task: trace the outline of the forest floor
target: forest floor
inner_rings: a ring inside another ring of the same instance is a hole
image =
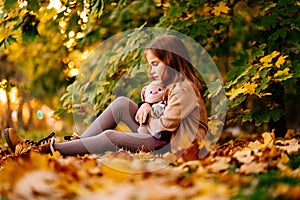
[[[93,155],[63,157],[57,151],[52,155],[39,153],[21,144],[13,154],[5,144],[1,144],[0,165],[0,199],[116,199],[127,200],[140,199],[144,200],[177,199],[181,200],[206,199],[216,199],[220,200],[235,199],[300,199],[300,136],[290,130],[285,138],[275,138],[271,131],[256,135],[244,135],[237,137],[227,137],[218,142],[207,156],[201,159],[187,161],[180,158],[166,165],[164,157],[158,157],[142,152],[134,154],[124,151],[107,153],[105,156]]]

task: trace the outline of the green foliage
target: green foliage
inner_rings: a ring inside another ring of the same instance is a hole
[[[273,199],[275,195],[274,193],[276,190],[279,194],[277,194],[277,198],[275,199],[289,199],[291,198],[280,195],[280,193],[278,188],[288,185],[297,186],[300,182],[300,181],[293,178],[292,177],[280,176],[279,172],[274,170],[270,170],[269,172],[261,174],[256,176],[252,182],[244,186],[240,189],[239,193],[231,197],[231,199],[235,200],[242,199],[250,200],[251,199],[258,199],[256,200],[265,199]],[[272,180],[272,182],[269,181]]]
[[[294,101],[299,98],[300,93],[296,90],[299,76],[299,57],[295,55],[299,53],[299,34],[299,2],[295,1],[280,1],[276,3],[272,1],[259,1],[255,2],[247,1],[241,1],[237,2],[229,1],[221,1],[215,2],[203,1],[199,2],[183,1],[168,1],[165,6],[166,9],[165,14],[160,20],[159,26],[171,28],[186,34],[195,39],[209,52],[224,75],[226,74],[226,81],[225,88],[227,92],[228,99],[226,103],[229,106],[227,120],[228,124],[241,122],[242,123],[252,123],[257,126],[261,125],[266,122],[276,121],[286,114],[284,105],[279,100],[286,101],[286,96],[293,96]],[[260,59],[271,57],[273,51],[273,57],[270,62],[263,62]],[[212,94],[208,93],[208,97],[212,96],[221,89],[215,88]]]
[[[226,104],[230,106],[228,112],[228,123],[244,122],[252,122],[258,126],[265,122],[272,120],[277,121],[285,112],[283,106],[278,104],[276,100],[277,96],[272,89],[275,83],[285,87],[296,87],[297,74],[299,70],[295,67],[299,64],[299,59],[295,56],[297,52],[296,48],[299,43],[295,40],[288,40],[300,31],[298,23],[299,15],[296,11],[295,7],[299,6],[296,1],[287,3],[289,6],[283,3],[259,2],[255,5],[247,1],[235,3],[225,3],[221,1],[216,3],[187,1],[174,1],[170,0],[165,4],[161,5],[164,9],[164,14],[160,18],[157,26],[169,28],[184,33],[193,38],[205,47],[212,56],[217,56],[216,62],[223,74],[227,74],[227,82],[225,86],[227,90],[228,102],[219,105],[222,106]],[[270,62],[262,62],[259,60],[271,55],[272,52],[279,54],[273,57]],[[215,88],[208,96],[212,96],[220,90],[220,88]],[[126,12],[126,6],[121,13]],[[293,95],[300,95],[298,92]]]
[[[248,47],[248,58],[246,68],[250,73],[244,73],[240,71],[240,66],[233,63],[232,73],[228,73],[228,79],[231,80],[226,86],[227,88],[236,89],[245,87],[245,84],[252,84],[254,91],[249,93],[241,91],[240,95],[246,95],[245,99],[237,104],[233,102],[240,100],[238,96],[230,101],[230,112],[235,111],[239,117],[236,117],[233,121],[238,120],[242,120],[242,122],[253,121],[258,125],[271,120],[276,121],[285,114],[284,104],[280,103],[280,99],[285,99],[287,90],[297,87],[297,66],[299,63],[299,58],[295,55],[300,51],[295,49],[299,44],[297,40],[291,39],[294,34],[299,34],[299,11],[299,6],[296,1],[290,1],[284,4],[279,1],[278,3],[262,2],[259,6],[264,10],[251,20],[254,21],[250,25],[254,31],[247,38],[254,45]],[[299,96],[299,92],[293,92],[294,97]],[[277,91],[282,89],[282,94]],[[270,62],[263,59],[268,58]],[[235,84],[230,84],[235,80]],[[229,76],[234,74],[237,76]]]
[[[99,17],[103,14],[104,4],[103,0],[95,0],[97,1],[92,1],[91,4],[91,12],[92,14],[95,13],[99,16],[97,17]]]
[[[299,152],[295,154],[292,154],[290,157],[290,159],[288,163],[287,162],[288,166],[289,166],[293,169],[297,169],[300,165],[300,154]]]
[[[24,42],[33,42],[36,37],[38,36],[38,32],[37,28],[39,23],[39,21],[36,17],[36,16],[29,13],[26,13],[23,17],[22,21],[20,22],[21,26],[22,34],[22,38]]]
[[[37,12],[40,7],[39,2],[39,0],[31,0],[29,1],[28,2],[28,6],[27,4],[28,10],[30,10],[36,12]]]
[[[9,1],[5,1],[4,6],[7,8],[12,8],[16,5],[17,1],[18,0],[13,0]]]
[[[76,81],[67,88],[67,93],[64,94],[61,99],[64,103],[64,107],[68,109],[68,111],[74,113],[76,122],[79,118],[85,125],[90,124],[92,120],[108,106],[110,102],[118,96],[127,96],[136,102],[140,101],[140,92],[142,88],[148,81],[147,70],[144,61],[138,58],[144,57],[142,56],[146,41],[149,42],[149,38],[145,37],[144,34],[139,31],[129,31],[121,37],[115,36],[114,38],[110,38],[96,48],[94,50],[89,57],[83,64],[81,73],[76,77]],[[102,51],[106,49],[106,53]],[[143,26],[139,29],[142,30]]]
[[[8,47],[9,49],[10,44],[16,42],[16,39],[11,35],[10,35],[6,37],[0,42],[0,46],[5,46],[3,47],[7,49]]]
[[[226,84],[227,94],[229,98],[229,105],[232,113],[235,109],[239,114],[239,118],[232,119],[232,123],[239,119],[243,122],[254,121],[257,126],[264,122],[268,122],[271,120],[278,121],[280,117],[284,114],[284,110],[279,107],[274,100],[274,98],[278,98],[278,95],[274,95],[276,91],[272,91],[276,84],[285,84],[294,76],[289,72],[291,67],[290,61],[288,64],[285,60],[286,56],[279,56],[279,52],[274,51],[274,52],[259,59],[258,63],[252,64],[244,67],[244,71],[235,77],[238,73],[228,74],[231,75],[231,80]]]

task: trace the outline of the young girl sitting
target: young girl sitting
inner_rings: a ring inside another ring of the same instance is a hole
[[[162,35],[154,40],[145,50],[145,55],[150,68],[150,75],[153,80],[162,82],[165,87],[165,106],[163,114],[159,117],[148,115],[151,111],[151,104],[146,101],[142,102],[140,107],[134,102],[125,97],[117,97],[103,112],[84,132],[79,139],[60,143],[55,143],[52,135],[38,142],[31,142],[35,145],[48,144],[48,151],[59,151],[63,156],[74,155],[82,155],[90,153],[102,154],[108,151],[114,151],[121,148],[136,152],[143,148],[145,151],[154,151],[159,149],[170,143],[171,151],[176,152],[188,148],[192,142],[204,140],[207,132],[207,118],[206,111],[203,99],[201,95],[202,83],[195,74],[194,70],[188,50],[179,38],[171,35]],[[19,137],[16,132],[11,128],[5,129],[5,134],[8,145],[14,150],[17,144],[25,140]],[[115,128],[120,121],[125,122],[131,130],[131,133],[116,131]],[[138,128],[147,121],[147,129],[151,134],[138,133]],[[155,137],[155,133],[165,133],[164,136],[159,138]]]

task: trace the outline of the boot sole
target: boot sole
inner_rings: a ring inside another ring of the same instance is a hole
[[[9,132],[8,129],[5,129],[4,132],[5,138],[8,145],[10,149],[14,152],[15,152],[15,148],[11,141],[9,136]]]

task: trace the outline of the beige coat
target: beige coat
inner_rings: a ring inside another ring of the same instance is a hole
[[[148,122],[148,131],[152,134],[162,131],[169,131],[173,133],[173,137],[171,143],[171,147],[172,151],[182,150],[180,149],[186,148],[195,140],[204,140],[207,132],[207,116],[204,102],[202,98],[196,95],[189,81],[186,80],[168,85],[167,87],[165,96],[166,100],[166,105],[164,113],[160,118],[150,118]]]

